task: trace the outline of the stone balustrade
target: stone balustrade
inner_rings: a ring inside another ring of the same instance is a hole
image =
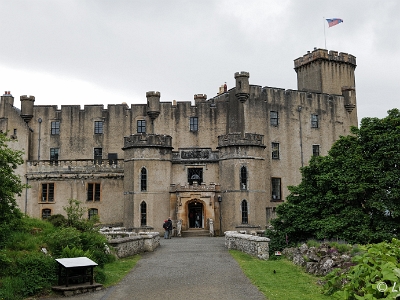
[[[151,252],[155,250],[160,244],[160,237],[158,232],[140,232],[136,234],[124,237],[116,238],[109,240],[109,244],[114,248],[116,255],[120,258],[131,256],[139,253],[146,252]],[[124,234],[128,234],[125,231]],[[116,234],[115,232],[111,234]],[[119,233],[122,234],[122,232]]]
[[[32,174],[37,173],[55,172],[66,173],[98,172],[123,172],[124,168],[124,160],[122,159],[113,160],[105,159],[100,160],[88,159],[78,159],[74,160],[59,160],[55,161],[49,160],[35,160],[27,162],[27,171]]]
[[[225,234],[225,245],[228,249],[232,249],[241,251],[253,256],[260,258],[258,259],[269,260],[269,243],[270,239],[265,237],[261,237],[253,235],[247,234],[243,234],[236,231],[226,231]]]

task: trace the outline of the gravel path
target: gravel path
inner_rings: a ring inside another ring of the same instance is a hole
[[[263,295],[249,280],[243,273],[238,265],[225,248],[223,237],[197,237],[195,238],[183,238],[161,239],[161,245],[153,252],[143,254],[141,259],[134,268],[118,285],[96,292],[70,297],[65,297],[61,299],[91,300],[146,299],[152,300],[171,299],[177,300],[198,299],[238,300],[265,299]],[[46,298],[50,299],[57,299],[61,298]]]

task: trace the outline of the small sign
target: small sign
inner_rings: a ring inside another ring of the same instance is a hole
[[[281,256],[281,252],[279,251],[275,251],[275,256]]]

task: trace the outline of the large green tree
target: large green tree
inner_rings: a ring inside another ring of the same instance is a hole
[[[23,163],[22,155],[23,151],[13,150],[7,144],[12,141],[9,140],[4,133],[0,133],[0,248],[4,247],[7,238],[12,230],[16,229],[20,223],[22,214],[17,205],[15,198],[16,195],[20,195],[25,187],[21,182],[20,176],[14,173],[17,166]]]
[[[301,169],[302,175],[302,182],[297,186],[289,187],[290,194],[285,202],[277,208],[277,217],[272,223],[275,229],[274,236],[281,240],[279,244],[304,241],[308,239],[343,239],[352,243],[363,243],[378,242],[399,236],[400,230],[400,113],[398,109],[389,110],[386,118],[363,118],[360,128],[353,127],[351,131],[352,135],[341,137],[332,147],[327,156],[313,157],[308,166]]]

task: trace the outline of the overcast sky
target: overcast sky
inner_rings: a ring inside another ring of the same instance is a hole
[[[366,117],[385,117],[389,109],[400,108],[398,93],[400,78],[400,1],[396,0],[300,0],[200,0],[133,0],[129,1],[107,0],[48,0],[0,0],[0,41],[0,91],[10,91],[15,98],[15,106],[20,107],[19,95],[32,95],[36,97],[35,105],[46,105],[87,104],[146,103],[146,91],[161,91],[161,101],[191,101],[194,94],[206,94],[210,98],[216,95],[219,86],[226,82],[230,89],[234,84],[234,72],[249,71],[251,84],[289,89],[298,89],[293,60],[316,48],[328,49],[352,54],[357,57],[356,79],[357,107],[359,119]],[[329,29],[325,18],[342,18],[344,22]]]

